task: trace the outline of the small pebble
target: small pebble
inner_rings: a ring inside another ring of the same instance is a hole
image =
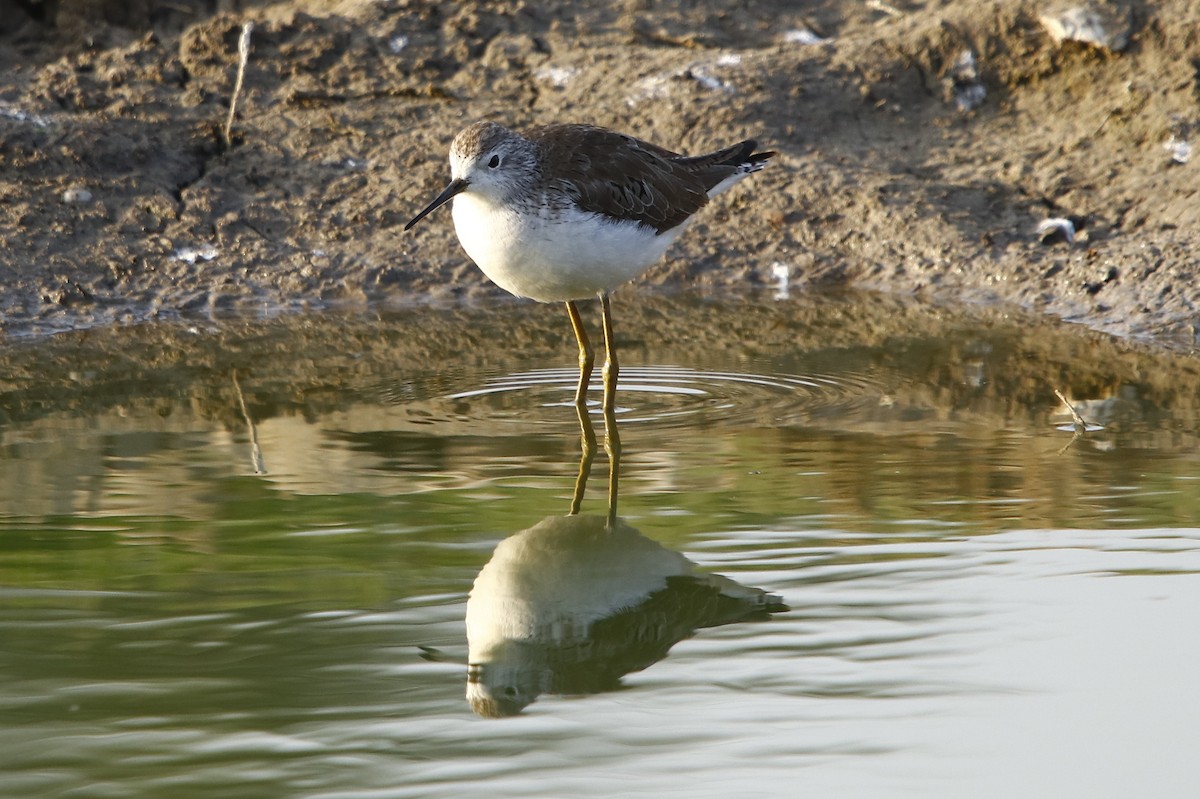
[[[948,76],[955,104],[958,110],[962,112],[970,112],[983,104],[986,98],[986,88],[981,81],[976,57],[974,52],[968,49],[961,52],[957,58]]]
[[[771,265],[771,273],[776,282],[776,290],[774,296],[777,300],[787,299],[789,295],[789,285],[791,268],[789,264],[781,262],[773,262]]]

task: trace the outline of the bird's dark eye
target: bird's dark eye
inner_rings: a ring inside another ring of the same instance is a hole
[[[497,155],[493,155],[488,163],[489,168],[496,168],[500,165],[501,161],[500,157]]]

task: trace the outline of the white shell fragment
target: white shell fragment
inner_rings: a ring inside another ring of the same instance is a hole
[[[173,257],[177,260],[183,261],[190,264],[195,264],[198,260],[207,261],[211,261],[217,257],[218,251],[214,245],[207,243],[198,247],[184,247],[176,250]]]
[[[710,91],[720,91],[728,93],[736,92],[735,87],[730,83],[715,75],[704,65],[696,65],[681,76],[694,80],[704,88]],[[717,66],[723,66],[719,62]]]
[[[539,80],[550,84],[556,88],[565,88],[578,74],[580,70],[576,67],[555,66],[549,65],[543,65],[534,71],[534,77]]]
[[[1182,164],[1186,164],[1190,159],[1192,151],[1192,145],[1186,140],[1173,135],[1163,144],[1164,149],[1168,151],[1174,163]]]
[[[1127,46],[1129,39],[1129,23],[1128,10],[1120,3],[1110,3],[1079,5],[1063,10],[1040,15],[1039,20],[1057,46],[1066,41],[1076,41],[1118,53]]]
[[[1076,231],[1075,225],[1069,218],[1047,218],[1038,223],[1037,233],[1043,244],[1053,243],[1058,240],[1065,240],[1069,245],[1074,242]]]
[[[45,128],[49,126],[50,122],[47,118],[13,106],[7,103],[0,103],[0,118],[4,118],[19,122],[24,122],[29,123],[41,128]]]
[[[744,61],[740,54],[723,54],[716,57],[695,61],[682,68],[669,72],[659,72],[643,78],[633,85],[631,94],[626,98],[626,105],[631,108],[648,101],[658,100],[670,96],[675,90],[675,86],[681,82],[694,82],[706,90],[734,94],[739,91],[733,82],[724,78],[719,72],[738,72]]]
[[[91,202],[93,198],[92,193],[86,188],[79,186],[73,186],[68,188],[62,193],[61,198],[63,203],[72,204],[86,204]]]
[[[830,42],[830,38],[822,37],[807,27],[806,28],[794,29],[786,31],[782,36],[783,44],[800,45],[806,46],[823,44]]]

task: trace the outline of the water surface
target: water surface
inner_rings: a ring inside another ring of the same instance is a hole
[[[566,520],[581,463],[569,327],[556,309],[514,303],[256,320],[193,320],[11,343],[5,348],[0,463],[0,782],[9,797],[343,797],[768,795],[909,796],[1192,796],[1197,735],[1200,581],[1200,488],[1194,358],[1156,354],[1069,329],[873,298],[617,297],[623,368],[617,423],[622,447],[618,529],[606,532],[608,458],[598,446],[578,520]],[[485,649],[498,691],[519,683],[520,701],[468,703]],[[1056,387],[1100,430],[1074,437]],[[473,642],[467,650],[468,593],[483,571],[472,606]],[[605,420],[590,410],[602,444]]]

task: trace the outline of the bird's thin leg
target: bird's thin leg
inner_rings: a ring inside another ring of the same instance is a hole
[[[615,350],[610,303],[607,293],[600,293],[605,351],[605,361],[602,372],[604,386],[603,407],[604,411],[612,411],[615,407],[615,398],[618,374],[618,363]]]
[[[581,452],[579,468],[569,513],[569,515],[578,515],[595,454],[597,440],[590,416],[585,405],[577,402],[576,407],[581,433]],[[608,446],[606,441],[606,453]]]
[[[608,525],[610,529],[615,526],[617,519],[618,484],[621,447],[615,413],[615,400],[618,372],[618,364],[616,355],[609,297],[603,292],[600,296],[605,350],[605,361],[602,372],[604,385],[604,395],[602,407],[605,423],[604,448],[609,461]]]
[[[594,354],[577,308],[573,301],[566,301],[566,307],[579,348],[578,361],[580,373],[575,399],[576,405],[582,407],[586,402],[586,395],[594,362]]]

